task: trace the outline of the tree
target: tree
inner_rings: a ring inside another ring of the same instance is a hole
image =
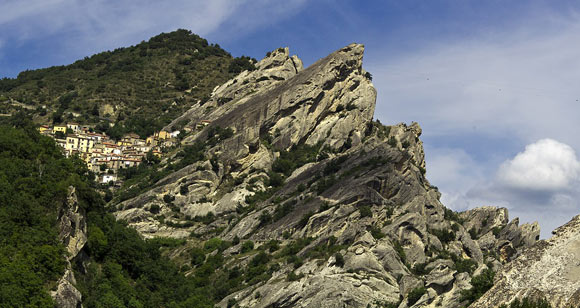
[[[145,160],[148,165],[153,165],[158,164],[161,160],[158,156],[153,153],[153,150],[149,150],[146,155],[146,159]]]

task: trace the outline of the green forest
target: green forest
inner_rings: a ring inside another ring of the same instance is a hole
[[[113,216],[104,210],[104,201],[94,188],[93,176],[80,160],[64,158],[54,141],[37,133],[30,121],[12,119],[11,123],[0,126],[0,307],[53,307],[54,303],[49,295],[65,268],[64,247],[58,240],[57,219],[58,211],[66,200],[68,186],[75,186],[79,204],[87,212],[88,242],[84,249],[88,259],[84,266],[74,263],[77,286],[83,296],[84,307],[213,307],[214,289],[208,278],[212,273],[209,266],[204,275],[193,275],[187,279],[170,260],[162,255],[160,248],[176,244],[168,240],[143,240],[136,231],[115,220]]]

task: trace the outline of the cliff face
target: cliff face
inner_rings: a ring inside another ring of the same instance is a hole
[[[460,291],[470,288],[470,278],[488,267],[498,270],[522,249],[532,244],[540,233],[536,225],[518,226],[517,219],[509,223],[507,210],[485,207],[458,214],[446,209],[439,200],[441,194],[426,179],[423,147],[419,137],[422,131],[418,124],[386,126],[372,120],[375,104],[376,92],[368,75],[362,67],[363,45],[352,44],[335,52],[304,70],[298,57],[290,57],[287,49],[276,50],[257,64],[257,71],[243,73],[214,90],[211,99],[195,106],[171,124],[184,123],[193,132],[183,141],[184,145],[205,145],[205,158],[173,172],[156,183],[153,189],[117,205],[116,218],[125,220],[145,237],[164,236],[189,239],[192,245],[215,236],[234,244],[222,252],[227,269],[252,267],[258,255],[270,268],[260,279],[246,281],[219,304],[224,307],[236,302],[243,307],[362,307],[395,303],[400,307],[461,307]],[[254,243],[254,249],[243,247],[246,240]]]
[[[82,210],[79,206],[74,187],[69,187],[67,202],[60,210],[58,223],[59,235],[59,240],[63,243],[66,248],[66,260],[67,264],[64,275],[57,281],[57,289],[50,294],[55,301],[57,308],[75,308],[82,307],[82,297],[80,292],[75,288],[76,281],[71,264],[71,260],[76,257],[87,242],[87,231],[86,218]]]
[[[510,302],[517,298],[530,298],[547,300],[553,308],[576,307],[580,304],[580,216],[576,216],[571,221],[555,230],[553,235],[549,240],[537,242],[534,246],[526,250],[512,262],[507,265],[496,277],[494,285],[488,292],[470,307],[496,307]]]

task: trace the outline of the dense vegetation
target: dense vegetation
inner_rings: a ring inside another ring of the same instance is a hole
[[[88,266],[76,264],[77,287],[83,293],[84,307],[213,307],[213,299],[223,296],[214,294],[216,289],[207,278],[213,273],[210,268],[205,274],[197,273],[189,278],[185,277],[174,264],[162,255],[159,248],[176,243],[161,240],[143,241],[135,230],[128,228],[104,211],[104,203],[99,195],[93,188],[92,175],[79,160],[64,158],[52,139],[39,135],[31,124],[18,122],[19,128],[4,125],[0,126],[0,272],[0,307],[53,307],[53,302],[48,293],[65,269],[64,249],[57,237],[57,212],[66,200],[69,185],[75,187],[80,206],[87,212],[88,242],[84,251],[89,254]]]
[[[60,122],[72,120],[82,123],[100,124],[98,128],[117,138],[127,132],[135,132],[143,137],[149,135],[167,124],[199,100],[205,101],[214,87],[224,82],[243,70],[253,70],[255,60],[248,57],[234,58],[217,44],[210,44],[204,39],[186,30],[179,30],[161,34],[134,46],[100,53],[80,60],[70,65],[22,72],[14,79],[3,78],[0,82],[0,103],[13,98],[13,104],[4,103],[0,109],[0,113],[14,113],[17,109],[30,108],[29,112],[35,113],[37,122]]]
[[[2,307],[51,307],[52,301],[48,294],[48,289],[55,285],[56,280],[61,276],[65,268],[64,249],[58,240],[58,234],[55,226],[58,209],[66,199],[68,186],[73,185],[79,189],[80,198],[86,198],[87,187],[84,183],[88,175],[80,161],[64,159],[51,139],[37,135],[34,129],[16,129],[0,125],[0,302]]]

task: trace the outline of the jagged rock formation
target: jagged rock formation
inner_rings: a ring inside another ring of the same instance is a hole
[[[553,308],[576,307],[580,304],[580,216],[576,216],[571,221],[555,230],[552,237],[547,240],[538,241],[535,245],[525,251],[513,261],[505,266],[501,272],[496,275],[494,285],[488,292],[470,307],[477,308],[498,307],[503,304],[509,303],[517,298],[521,299],[526,297],[547,300]]]
[[[304,69],[297,57],[290,57],[287,49],[279,49],[258,63],[255,72],[244,72],[216,89],[209,101],[195,106],[171,125],[183,122],[193,131],[184,141],[184,145],[205,145],[205,157],[170,174],[157,182],[153,189],[117,205],[116,217],[126,221],[146,237],[165,236],[190,239],[194,242],[215,236],[236,243],[223,252],[227,268],[246,267],[257,254],[243,249],[243,241],[251,241],[264,250],[274,241],[282,250],[266,257],[270,269],[266,277],[256,282],[248,281],[220,302],[221,308],[236,303],[243,307],[361,307],[397,303],[401,307],[461,307],[460,291],[469,288],[471,277],[489,266],[496,270],[536,240],[539,230],[535,224],[518,227],[518,221],[509,222],[507,210],[488,207],[475,209],[459,215],[445,208],[440,201],[440,192],[426,180],[424,155],[419,124],[386,126],[372,120],[377,95],[369,76],[362,68],[363,45],[352,44]],[[408,299],[411,290],[424,290],[419,299]],[[177,152],[173,159],[180,160]]]
[[[68,196],[66,204],[60,209],[58,225],[59,231],[59,240],[65,245],[67,253],[65,257],[67,264],[64,275],[57,281],[57,290],[50,293],[55,301],[57,308],[77,308],[82,307],[82,297],[80,292],[75,287],[76,281],[71,264],[71,260],[76,257],[87,242],[87,231],[86,218],[82,210],[79,206],[74,187],[70,186],[68,192]]]

